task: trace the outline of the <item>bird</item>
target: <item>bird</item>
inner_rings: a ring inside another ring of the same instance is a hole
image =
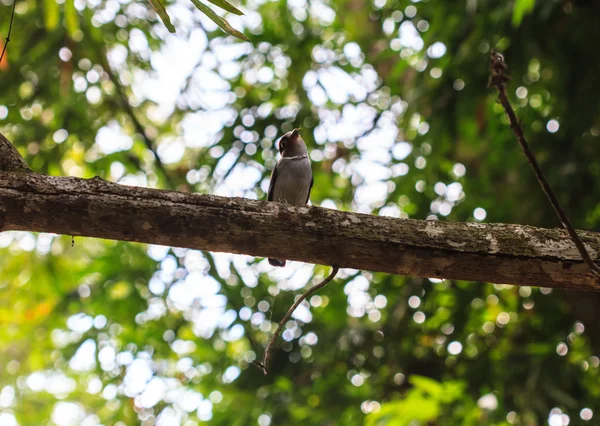
[[[272,171],[267,200],[297,205],[304,205],[308,203],[310,197],[310,193],[314,182],[312,172],[311,166],[306,145],[299,133],[299,129],[298,128],[286,133],[280,138],[278,146],[281,157],[276,166]],[[271,265],[281,267],[285,267],[286,261],[269,258],[268,260]]]

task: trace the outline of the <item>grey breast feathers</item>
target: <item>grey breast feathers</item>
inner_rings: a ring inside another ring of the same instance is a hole
[[[312,172],[309,159],[305,156],[301,157],[289,158],[284,157],[278,162],[276,173],[277,177],[273,188],[273,201],[286,202],[290,204],[303,205],[307,202],[311,187],[312,177]]]

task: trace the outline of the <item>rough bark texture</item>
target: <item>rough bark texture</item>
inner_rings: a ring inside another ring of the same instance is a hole
[[[406,275],[587,290],[600,290],[565,231],[558,229],[544,229],[515,225],[445,222],[395,219],[314,207],[296,207],[278,203],[123,186],[97,178],[86,180],[75,178],[0,172],[0,231],[13,230],[44,232],[139,242],[266,257],[275,257],[312,263]],[[581,231],[582,238],[592,257],[596,259],[600,250],[600,234]]]

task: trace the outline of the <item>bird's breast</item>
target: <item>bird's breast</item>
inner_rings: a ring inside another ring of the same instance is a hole
[[[304,205],[307,201],[310,189],[312,177],[312,172],[310,162],[307,157],[298,159],[284,159],[279,162],[277,166],[277,178],[273,190],[273,201],[286,202],[290,204]]]

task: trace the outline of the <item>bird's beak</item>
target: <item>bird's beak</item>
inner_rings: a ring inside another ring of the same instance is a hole
[[[297,128],[292,131],[291,138],[295,140],[296,139],[299,137],[299,132],[300,128]]]

